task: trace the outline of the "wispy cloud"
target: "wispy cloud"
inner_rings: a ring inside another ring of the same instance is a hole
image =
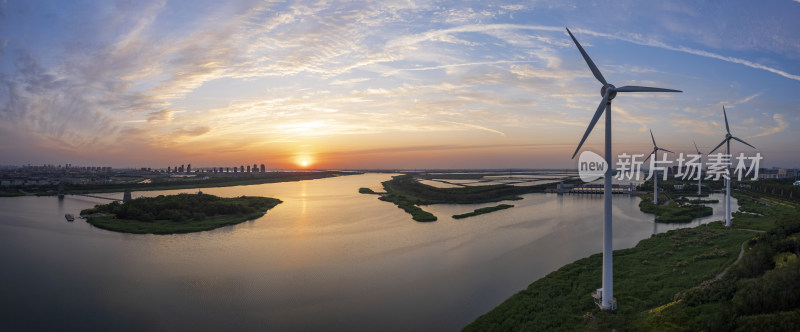
[[[582,33],[605,38],[620,40],[639,45],[648,46],[695,55],[743,65],[753,68],[768,71],[790,79],[800,81],[800,75],[792,74],[785,71],[774,68],[748,60],[718,54],[703,50],[695,49],[683,46],[675,46],[669,45],[661,41],[636,35],[620,35],[604,33],[580,28],[577,28],[572,30],[577,33]],[[413,36],[405,37],[392,42],[396,44],[410,45],[439,38],[443,35],[451,34],[461,32],[479,32],[488,33],[500,31],[513,30],[556,31],[563,31],[561,27],[534,25],[496,24],[488,24],[484,25],[469,25],[446,29],[430,31]],[[555,44],[562,44],[566,42],[557,43],[553,42]]]
[[[528,60],[522,61],[498,60],[499,61],[480,62],[462,63],[441,65],[435,66],[422,67],[408,68],[402,68],[389,71],[382,74],[382,76],[391,76],[403,71],[423,71],[445,69],[449,69],[462,67],[477,66],[481,66],[503,64],[528,63],[533,62]]]
[[[757,97],[761,96],[762,93],[760,92],[753,94],[745,97],[741,99],[734,101],[730,104],[734,105],[738,105],[742,104],[747,103]]]
[[[584,29],[575,29],[576,32],[589,34],[595,36],[624,41],[639,45],[648,46],[710,58],[743,65],[751,68],[763,70],[794,80],[800,81],[800,75],[792,74],[785,71],[774,68],[748,60],[718,54],[703,50],[695,49],[683,46],[672,46],[658,40],[645,38],[637,35],[617,35],[592,31]]]
[[[783,114],[774,114],[772,119],[776,122],[775,126],[765,129],[766,130],[749,137],[761,137],[770,135],[778,133],[783,131],[787,129],[789,125],[783,118]]]

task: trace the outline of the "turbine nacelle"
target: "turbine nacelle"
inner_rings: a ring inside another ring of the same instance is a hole
[[[614,99],[617,94],[617,92],[616,87],[612,84],[607,84],[602,87],[600,92],[601,96],[605,96],[607,90],[610,91],[608,98],[608,102]]]

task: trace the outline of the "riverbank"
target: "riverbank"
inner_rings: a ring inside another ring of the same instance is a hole
[[[340,176],[364,174],[360,172],[340,171],[308,171],[296,172],[287,172],[245,173],[237,174],[233,173],[205,175],[209,178],[199,179],[190,178],[186,179],[175,179],[171,178],[156,180],[149,182],[116,183],[104,184],[66,184],[63,192],[67,195],[73,193],[83,194],[90,193],[102,193],[121,192],[129,189],[133,191],[152,191],[182,189],[192,189],[251,185],[310,180]],[[6,197],[31,195],[40,196],[53,196],[58,194],[58,186],[52,185],[26,189],[24,192],[18,188],[4,188],[0,193],[0,197]]]
[[[794,207],[741,197],[740,204],[742,212],[734,213],[733,228],[726,228],[720,222],[666,232],[641,241],[633,248],[614,251],[615,296],[619,305],[617,312],[601,311],[592,301],[590,293],[601,286],[602,254],[596,254],[569,264],[532,283],[528,288],[514,295],[464,328],[468,331],[507,330],[548,330],[641,329],[733,330],[737,328],[772,327],[796,330],[800,325],[800,290],[794,281],[786,284],[780,280],[798,280],[800,269],[797,258],[799,243],[797,239],[800,231],[800,212]],[[741,251],[743,259],[734,265]],[[728,267],[730,272],[719,276]]]
[[[117,232],[140,234],[169,234],[199,232],[236,224],[261,217],[270,209],[281,203],[279,199],[264,197],[249,197],[223,198],[206,194],[178,194],[180,195],[162,196],[147,198],[138,198],[119,205],[117,201],[103,205],[98,205],[93,208],[82,210],[80,214],[89,223],[96,227]]]

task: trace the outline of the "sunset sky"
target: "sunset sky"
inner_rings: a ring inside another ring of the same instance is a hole
[[[195,167],[266,163],[268,168],[300,168],[304,159],[311,168],[574,168],[577,161],[570,159],[600,100],[600,84],[595,80],[564,28],[569,27],[610,83],[681,89],[683,93],[620,94],[613,102],[614,153],[645,153],[651,151],[650,128],[660,146],[678,152],[693,152],[692,139],[707,153],[725,137],[722,105],[726,106],[733,134],[756,146],[756,151],[733,143],[734,151],[763,154],[762,166],[799,167],[800,159],[800,1],[528,1],[524,2],[332,1],[269,2],[254,1],[0,1],[0,165],[65,164],[125,167],[163,167],[190,162]],[[583,148],[602,152],[602,120]]]

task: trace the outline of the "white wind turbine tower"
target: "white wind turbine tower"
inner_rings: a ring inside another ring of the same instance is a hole
[[[607,166],[604,177],[604,217],[603,240],[603,269],[601,294],[595,294],[602,298],[599,304],[601,308],[613,310],[616,306],[616,301],[613,297],[612,248],[612,180],[613,172],[608,161],[612,160],[611,155],[611,102],[616,96],[618,92],[683,92],[678,90],[636,86],[624,86],[618,88],[607,82],[599,70],[571,32],[567,29],[568,33],[574,42],[596,79],[603,85],[600,92],[603,97],[587,129],[573,155],[573,159],[605,110],[605,158]]]
[[[723,104],[723,110],[725,119],[726,129],[727,132],[725,138],[722,142],[709,153],[709,155],[715,151],[721,146],[727,142],[726,154],[730,157],[730,140],[733,139],[738,141],[755,149],[755,147],[739,138],[732,136],[730,131],[725,108]],[[727,227],[731,227],[731,218],[730,195],[730,178],[732,174],[730,171],[730,163],[728,166],[728,173],[729,175],[726,180],[726,193],[724,207],[725,205],[725,223]]]
[[[657,153],[659,150],[672,153],[675,153],[671,151],[663,148],[658,147],[654,139],[653,135],[652,130],[650,130],[652,142],[653,142],[653,150],[651,153],[643,162],[645,162],[655,155],[654,160],[657,158]],[[657,181],[658,175],[657,170],[654,170],[655,173],[653,174],[654,182],[654,197],[653,201],[656,206],[658,203],[657,196],[658,190],[657,185]]]
[[[701,189],[702,171],[702,167],[698,167],[698,196],[701,195]],[[695,147],[698,155],[700,156],[699,159],[699,164],[702,165],[702,155],[703,155],[698,148],[695,141],[693,141]]]

